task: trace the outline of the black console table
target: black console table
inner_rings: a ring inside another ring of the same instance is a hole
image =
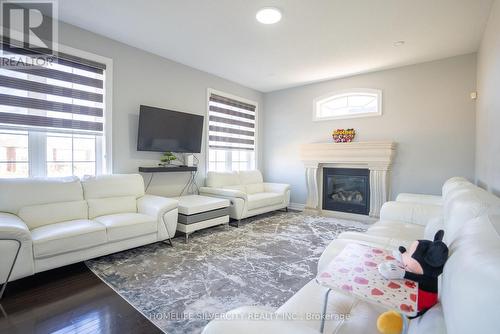
[[[156,166],[154,167],[139,167],[139,172],[146,173],[151,173],[151,176],[144,190],[147,191],[154,177],[155,173],[161,173],[184,172],[190,172],[191,174],[190,178],[188,182],[183,189],[180,196],[183,196],[185,190],[189,192],[193,185],[198,188],[195,182],[195,178],[197,173],[197,166],[188,167],[190,166],[172,166],[168,167]]]
[[[173,172],[195,172],[197,171],[197,167],[193,166],[193,167],[184,166],[180,166],[164,167],[159,166],[155,167],[139,167],[139,172],[148,173],[152,173]]]

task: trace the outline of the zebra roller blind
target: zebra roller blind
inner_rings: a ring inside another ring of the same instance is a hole
[[[14,47],[2,43],[0,75],[0,126],[30,130],[50,130],[102,134],[104,118],[104,93],[105,65],[60,53],[49,62],[34,61],[36,56],[31,50]]]
[[[211,93],[209,100],[209,148],[213,149],[236,150],[242,150],[255,151],[255,116],[256,106],[233,99]]]

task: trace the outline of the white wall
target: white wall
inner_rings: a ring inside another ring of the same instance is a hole
[[[163,58],[73,26],[62,23],[60,27],[59,43],[114,59],[113,82],[113,161],[115,173],[136,173],[139,166],[157,164],[160,153],[136,152],[136,142],[139,105],[144,104],[206,115],[206,88],[212,88],[259,102],[259,164],[269,180],[293,184],[292,202],[304,204],[306,195],[303,165],[298,159],[298,146],[303,143],[330,140],[331,129],[353,127],[358,131],[357,141],[381,140],[395,140],[399,145],[393,175],[393,194],[405,191],[439,193],[441,182],[453,175],[462,175],[472,179],[474,174],[474,104],[469,98],[469,93],[475,90],[475,54],[467,55],[448,59],[319,83],[265,94],[226,80]],[[343,120],[312,123],[312,99],[334,90],[354,87],[382,88],[384,95],[384,116],[377,118]],[[178,193],[188,178],[187,174],[157,174],[150,188],[151,193],[173,195]],[[204,144],[199,171],[204,172]]]
[[[478,54],[478,63],[477,82],[478,96],[476,112],[476,178],[477,183],[500,196],[500,1],[496,0],[493,5],[490,16]]]
[[[75,48],[113,59],[113,169],[113,173],[132,173],[137,172],[139,166],[153,166],[159,162],[160,153],[144,152],[137,152],[136,148],[139,105],[143,104],[198,114],[206,115],[207,105],[207,88],[211,88],[255,101],[259,103],[259,114],[263,113],[263,95],[259,92],[210,74],[183,65],[126,45],[68,24],[61,23],[59,30],[59,43]],[[188,173],[172,174],[157,174],[148,192],[157,194],[172,195],[178,194],[189,177]],[[202,154],[198,155],[201,161],[200,172],[205,173],[205,142],[203,142]],[[149,175],[145,175],[145,180],[149,180]],[[202,183],[203,174],[198,183]]]
[[[366,74],[273,92],[265,95],[264,132],[264,170],[266,178],[272,181],[292,183],[292,203],[305,203],[306,194],[304,168],[298,156],[299,144],[331,141],[331,130],[338,128],[355,128],[357,133],[356,141],[392,140],[398,143],[397,154],[392,174],[393,196],[399,192],[440,193],[442,183],[451,176],[459,175],[474,179],[474,159],[475,105],[468,95],[475,90],[476,74],[476,54],[471,54],[437,61]],[[371,118],[313,122],[312,117],[313,98],[333,91],[348,88],[374,88],[383,90],[383,116]]]

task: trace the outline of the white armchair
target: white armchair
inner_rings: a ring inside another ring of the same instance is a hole
[[[290,199],[290,185],[286,184],[272,183],[264,183],[262,175],[257,169],[252,171],[228,172],[209,172],[206,181],[206,187],[200,187],[200,195],[229,199],[231,203],[230,210],[230,217],[239,221],[244,218],[276,210],[287,209]]]

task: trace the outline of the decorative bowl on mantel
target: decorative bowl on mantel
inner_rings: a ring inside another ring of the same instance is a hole
[[[352,129],[337,129],[333,131],[332,136],[335,143],[345,143],[352,142],[355,136],[356,132],[355,130],[351,128]]]

